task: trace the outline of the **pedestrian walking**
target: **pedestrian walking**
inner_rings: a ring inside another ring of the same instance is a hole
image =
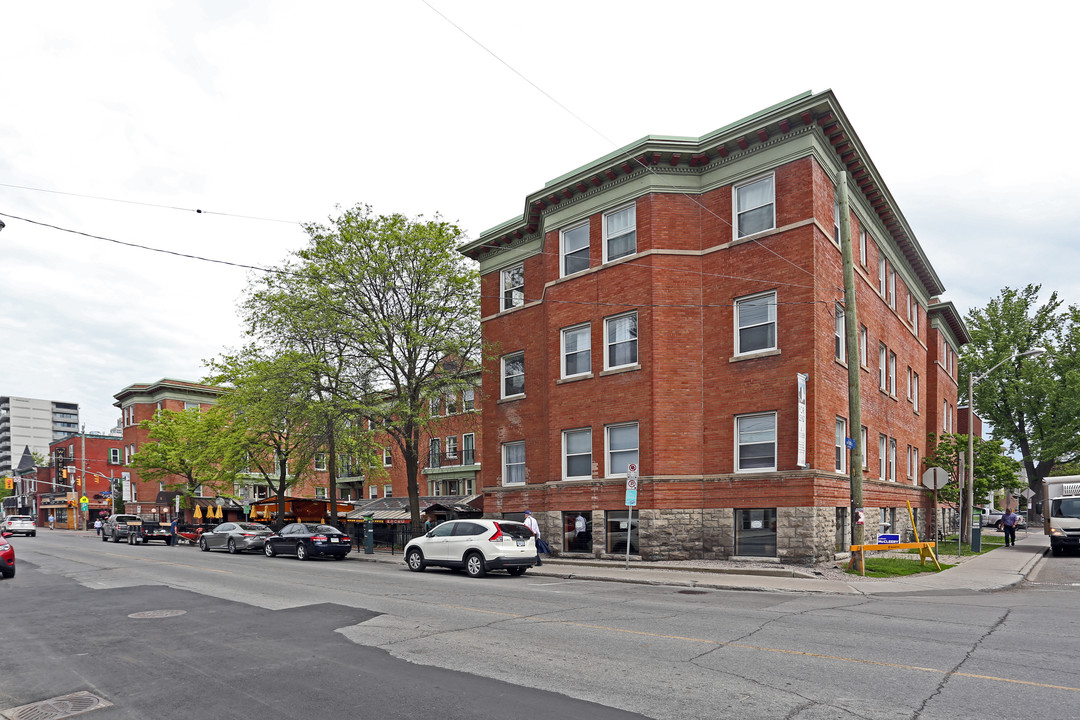
[[[525,510],[525,515],[524,524],[534,533],[537,554],[536,555],[536,566],[542,566],[542,560],[540,556],[540,550],[541,536],[538,523],[529,510]]]
[[[1016,526],[1020,518],[1012,509],[1007,509],[1006,513],[1002,518],[1002,524],[1005,536],[1005,546],[1015,546],[1016,538]]]
[[[49,523],[50,529],[55,529],[55,518],[54,514],[50,513],[48,517],[48,521]]]
[[[94,523],[94,527],[96,535],[99,536],[102,534],[102,528],[103,526],[101,518],[97,518]]]
[[[171,522],[170,527],[170,546],[177,546],[178,542],[178,520],[174,517]]]

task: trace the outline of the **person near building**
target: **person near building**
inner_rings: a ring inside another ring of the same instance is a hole
[[[50,529],[55,529],[55,517],[53,513],[50,513],[48,517],[48,521],[49,523]]]
[[[425,534],[431,531],[436,525],[435,517],[429,513],[425,515],[424,530]]]
[[[1002,524],[1005,536],[1005,546],[1015,545],[1016,539],[1016,526],[1020,518],[1011,508],[1006,510],[1006,514],[1002,518]]]
[[[525,516],[524,523],[533,533],[535,537],[536,547],[536,566],[542,566],[542,560],[540,554],[541,535],[538,523],[529,510],[525,510]]]
[[[98,537],[102,534],[102,530],[103,524],[100,517],[95,520],[94,525],[95,533]]]
[[[178,521],[174,516],[170,524],[170,546],[177,546],[178,542]]]

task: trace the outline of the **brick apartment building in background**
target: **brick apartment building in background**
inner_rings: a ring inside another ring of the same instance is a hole
[[[54,515],[57,528],[74,529],[92,526],[95,519],[109,514],[112,510],[111,479],[120,478],[126,469],[123,463],[123,438],[117,435],[94,433],[76,433],[55,441],[49,445],[50,466],[38,468],[37,521],[40,527],[46,525],[50,512]],[[84,496],[88,500],[86,512],[79,507],[79,501]],[[63,485],[74,485],[70,491]]]
[[[552,545],[563,553],[598,556],[630,550],[646,559],[769,557],[801,562],[830,560],[850,543],[848,439],[861,436],[865,448],[864,505],[869,536],[883,529],[910,532],[906,503],[910,501],[922,526],[932,501],[919,482],[929,434],[956,430],[957,349],[970,338],[954,306],[939,299],[944,287],[832,92],[801,95],[699,138],[650,136],[557,178],[526,198],[524,215],[485,232],[461,251],[480,263],[483,339],[498,351],[484,365],[485,404],[480,455],[485,467],[484,508],[487,516],[516,518],[530,508]],[[835,178],[847,169],[859,319],[859,358],[848,358],[844,338],[843,275]],[[848,428],[847,362],[861,367],[862,428]],[[624,482],[630,463],[639,466],[638,511],[628,527]]]

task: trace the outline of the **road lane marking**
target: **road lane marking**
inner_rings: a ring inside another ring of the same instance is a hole
[[[502,612],[460,605],[440,604],[441,607],[539,622],[560,624],[574,627],[656,638],[678,640],[709,645],[799,656],[816,659],[855,663],[904,670],[933,673],[945,676],[954,676],[994,681],[1012,684],[1074,692],[1080,692],[1080,688],[963,672],[952,672],[942,669],[816,653],[731,642],[726,642],[694,637],[664,634],[555,619],[542,619],[520,614]]]

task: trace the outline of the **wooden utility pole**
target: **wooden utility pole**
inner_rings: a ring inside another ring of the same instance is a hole
[[[841,170],[837,176],[836,187],[839,210],[839,225],[843,267],[845,300],[844,304],[848,378],[848,430],[855,447],[850,455],[851,544],[864,545],[864,524],[858,523],[859,515],[863,508],[863,479],[862,472],[865,450],[863,446],[861,426],[860,360],[854,264],[852,247],[847,172]],[[863,554],[859,553],[856,565],[860,573],[864,573]]]

